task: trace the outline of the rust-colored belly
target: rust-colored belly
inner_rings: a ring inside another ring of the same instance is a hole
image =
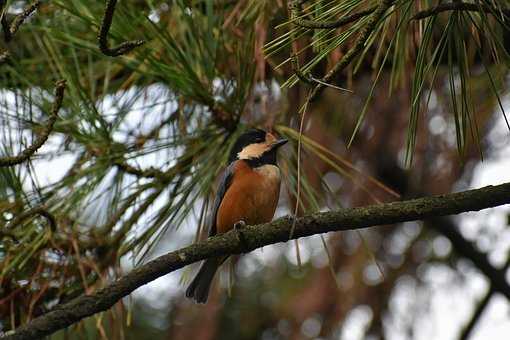
[[[280,178],[279,169],[273,165],[267,165],[257,169],[251,169],[249,166],[241,164],[236,169],[234,177],[231,185],[227,191],[218,210],[216,223],[218,233],[223,233],[232,229],[234,224],[242,220],[249,225],[259,224],[269,222],[273,217],[278,203],[280,187]]]

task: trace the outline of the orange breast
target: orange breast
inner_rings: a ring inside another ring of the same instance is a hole
[[[249,225],[264,223],[271,221],[274,215],[278,201],[280,188],[280,178],[279,169],[273,165],[267,165],[257,169],[253,169],[247,165],[244,161],[238,161],[235,170],[231,185],[226,192],[217,212],[217,232],[222,233],[226,232],[233,228],[233,225],[241,220],[245,221]]]

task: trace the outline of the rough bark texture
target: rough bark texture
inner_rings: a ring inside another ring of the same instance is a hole
[[[33,320],[2,339],[37,339],[69,326],[86,317],[110,308],[123,297],[129,294],[139,287],[159,277],[195,262],[214,256],[245,253],[269,244],[288,241],[293,219],[285,217],[263,225],[246,227],[241,233],[231,232],[211,238],[202,243],[192,245],[159,257],[132,271],[94,294],[81,296],[65,304],[57,306],[51,311]],[[476,211],[510,203],[510,183],[456,193],[385,204],[313,214],[297,219],[293,238],[303,237],[326,232],[358,229],[367,227],[415,220],[426,219],[472,211]]]

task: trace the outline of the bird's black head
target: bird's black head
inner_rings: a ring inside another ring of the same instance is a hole
[[[253,167],[255,167],[266,164],[276,164],[276,153],[278,148],[286,143],[287,139],[278,139],[272,134],[260,129],[249,129],[240,136],[235,143],[231,151],[229,159],[229,163],[241,159],[245,160]]]

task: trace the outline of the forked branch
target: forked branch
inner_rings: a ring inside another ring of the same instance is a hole
[[[110,48],[108,44],[108,35],[113,19],[113,17],[117,0],[107,0],[104,14],[100,29],[98,36],[99,47],[102,53],[108,56],[115,57],[129,52],[135,48],[145,43],[145,40],[139,40],[127,41],[122,43],[116,47]]]

